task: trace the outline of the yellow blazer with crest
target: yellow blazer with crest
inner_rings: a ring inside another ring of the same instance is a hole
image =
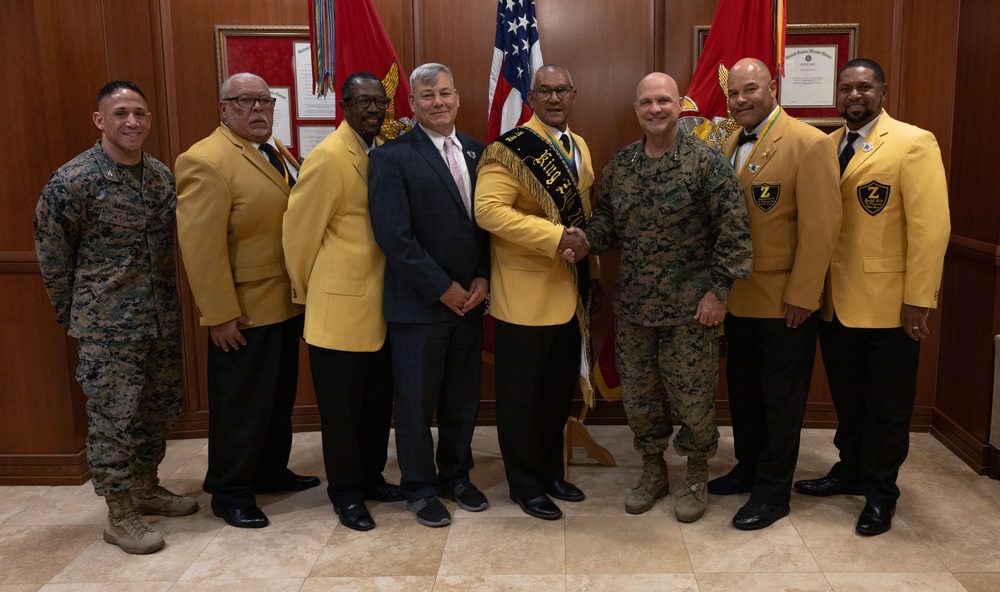
[[[302,312],[302,307],[292,303],[290,281],[285,269],[281,240],[281,226],[290,188],[263,154],[224,125],[220,125],[211,135],[195,144],[177,158],[175,170],[178,190],[177,231],[185,268],[198,311],[200,324],[204,326],[218,325],[244,314],[258,326],[281,322]],[[279,141],[275,140],[281,154],[297,169],[297,162]]]
[[[480,227],[491,233],[490,313],[499,320],[524,326],[546,326],[568,323],[574,315],[578,296],[569,271],[557,250],[564,227],[551,222],[530,193],[503,166],[491,164],[479,168],[475,196],[475,218]],[[578,187],[587,219],[591,213],[591,192],[594,176],[589,149],[581,137],[571,134],[580,154]],[[525,125],[544,137],[544,127],[534,115]],[[596,257],[592,255],[590,266],[592,280],[600,277]]]
[[[838,163],[833,141],[821,131],[792,117],[779,108],[779,115],[757,144],[742,171],[737,171],[745,196],[753,247],[753,268],[750,278],[735,280],[728,304],[730,312],[736,316],[760,318],[785,318],[784,303],[814,311],[821,307],[825,276],[840,228],[842,212],[838,183]],[[737,134],[732,134],[724,144],[724,152],[731,161],[737,146]]]
[[[386,328],[383,312],[383,295],[385,259],[374,238],[369,214],[368,195],[368,156],[352,128],[345,122],[316,146],[303,163],[299,179],[292,191],[283,225],[283,241],[285,257],[292,284],[293,301],[306,304],[304,339],[309,344],[329,349],[364,352],[377,351],[384,343]]]
[[[938,143],[930,132],[896,120],[884,111],[846,168],[840,182],[844,216],[841,231],[834,251],[827,283],[827,296],[822,317],[831,320],[834,312],[845,326],[859,328],[890,328],[900,326],[900,312],[902,304],[936,309],[944,259],[950,235],[950,219],[946,178]],[[830,134],[837,147],[846,132],[842,128]]]

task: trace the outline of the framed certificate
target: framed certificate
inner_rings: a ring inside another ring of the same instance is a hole
[[[836,76],[839,69],[856,56],[859,24],[825,24],[821,25],[791,24],[786,28],[785,73],[779,78],[778,91],[778,102],[788,113],[809,123],[823,127],[837,126],[843,123],[835,106]],[[709,26],[696,26],[694,32],[694,61],[696,66],[709,31]]]

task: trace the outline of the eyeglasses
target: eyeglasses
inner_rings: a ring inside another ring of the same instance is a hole
[[[544,86],[530,90],[541,100],[548,100],[554,92],[560,101],[565,98],[575,89],[571,86],[567,85],[561,85],[554,89]]]
[[[249,109],[254,107],[255,103],[259,103],[262,109],[273,109],[276,103],[276,99],[269,97],[264,97],[240,96],[236,97],[224,98],[223,101],[234,101],[241,109]]]
[[[374,102],[378,109],[386,109],[392,101],[390,99],[382,97],[373,97],[361,95],[351,97],[345,97],[343,101],[353,103],[358,109],[367,109]]]

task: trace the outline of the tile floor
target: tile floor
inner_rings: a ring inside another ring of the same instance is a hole
[[[589,495],[583,503],[563,503],[564,519],[550,523],[525,516],[509,501],[494,427],[476,430],[474,482],[490,496],[492,507],[481,513],[465,513],[446,500],[455,517],[449,528],[433,529],[418,525],[402,503],[372,505],[378,528],[364,534],[340,527],[322,487],[295,494],[259,496],[259,504],[273,521],[269,528],[254,531],[231,528],[210,513],[208,496],[200,490],[207,454],[205,439],[171,441],[160,474],[169,488],[199,497],[201,511],[185,518],[152,518],[169,543],[165,549],[150,556],[129,556],[101,539],[107,508],[89,487],[0,487],[0,592],[124,592],[531,591],[834,591],[838,592],[933,591],[994,592],[1000,590],[1000,482],[976,475],[928,434],[913,434],[910,457],[900,473],[902,495],[891,533],[873,538],[858,537],[852,528],[864,501],[856,496],[818,499],[793,494],[791,516],[760,532],[738,532],[729,519],[748,496],[710,497],[706,516],[694,524],[680,524],[673,519],[673,493],[641,517],[625,514],[621,497],[637,477],[642,460],[631,447],[630,431],[625,426],[595,426],[591,433],[616,457],[619,466],[607,469],[587,462],[570,466],[569,477]],[[831,430],[804,430],[797,479],[823,475],[835,458]],[[323,475],[319,433],[296,434],[291,466],[299,473]],[[724,427],[719,453],[709,466],[712,476],[720,475],[734,465],[731,430]],[[683,461],[670,452],[671,488],[676,492],[684,476]],[[398,467],[391,457],[386,477],[398,480]]]

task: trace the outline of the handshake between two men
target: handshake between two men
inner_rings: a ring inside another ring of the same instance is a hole
[[[590,245],[584,230],[577,227],[567,227],[564,231],[557,249],[563,260],[574,264],[588,255],[590,251]],[[704,325],[717,326],[724,320],[727,309],[727,300],[720,300],[713,291],[707,290],[699,302],[693,319]]]

